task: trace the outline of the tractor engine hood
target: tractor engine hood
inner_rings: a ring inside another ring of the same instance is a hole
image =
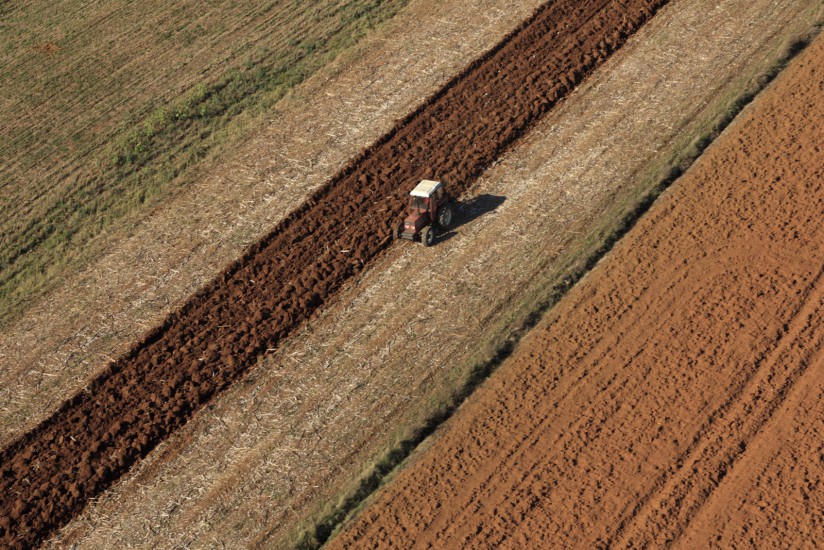
[[[426,224],[427,218],[427,213],[414,213],[407,216],[404,221],[404,231],[410,231],[417,232]]]

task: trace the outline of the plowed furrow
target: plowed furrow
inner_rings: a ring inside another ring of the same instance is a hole
[[[390,228],[402,213],[404,195],[415,181],[429,176],[444,180],[453,194],[459,195],[511,144],[646,21],[667,0],[590,0],[583,2],[549,2],[531,18],[350,164],[269,234],[108,369],[46,421],[8,447],[0,456],[4,499],[0,516],[0,545],[14,547],[30,547],[75,515],[88,499],[100,493],[186,420],[216,393],[230,384],[307,317],[390,243]]]

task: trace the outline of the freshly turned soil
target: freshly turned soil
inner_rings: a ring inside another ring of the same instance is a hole
[[[433,177],[446,182],[449,192],[457,197],[517,138],[628,39],[666,0],[550,2],[488,53],[470,66],[361,155],[212,282],[93,381],[87,389],[65,402],[55,414],[0,453],[2,508],[0,515],[0,546],[15,548],[31,547],[75,516],[89,499],[103,491],[214,396],[250,368],[268,348],[272,348],[391,243],[391,228],[401,217],[409,189],[420,179]]]
[[[653,548],[820,547],[824,544],[821,398],[824,394],[824,93],[824,38],[819,39],[765,92],[529,336],[446,427],[440,437],[388,486],[329,547],[378,548]]]

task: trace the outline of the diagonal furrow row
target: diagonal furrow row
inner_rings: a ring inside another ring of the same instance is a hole
[[[610,546],[626,548],[667,545],[680,537],[692,519],[714,490],[734,467],[761,429],[774,418],[774,413],[784,402],[797,381],[811,366],[811,358],[820,347],[821,336],[816,329],[821,326],[824,307],[824,270],[812,284],[808,297],[795,314],[774,349],[762,358],[745,387],[731,396],[715,426],[710,425],[699,436],[695,445],[673,476],[659,484],[631,516],[621,522]]]
[[[460,195],[501,153],[640,27],[666,0],[550,2],[482,58],[474,63],[354,161],[211,283],[92,382],[87,389],[64,403],[58,412],[0,453],[0,490],[5,496],[0,514],[0,546],[31,547],[77,514],[89,499],[102,492],[216,394],[256,363],[261,353],[274,346],[389,245],[390,227],[403,209],[402,199],[410,184],[426,176],[445,180],[453,194]]]

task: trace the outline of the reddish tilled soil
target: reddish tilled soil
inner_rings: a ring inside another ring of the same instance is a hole
[[[3,451],[1,493],[5,496],[0,514],[0,546],[31,547],[78,512],[88,499],[100,493],[208,401],[255,363],[260,355],[280,341],[390,243],[390,228],[400,217],[409,187],[424,176],[444,179],[452,193],[458,196],[500,153],[636,31],[666,0],[550,2],[484,57],[473,64],[381,140],[344,168],[341,173],[242,257],[93,382],[86,390],[67,401],[54,415]]]
[[[821,398],[824,357],[824,40],[818,39],[708,152],[524,342],[485,387],[459,412],[441,436],[373,502],[330,547],[654,548],[677,545],[687,548],[726,547],[820,547],[824,544]]]

